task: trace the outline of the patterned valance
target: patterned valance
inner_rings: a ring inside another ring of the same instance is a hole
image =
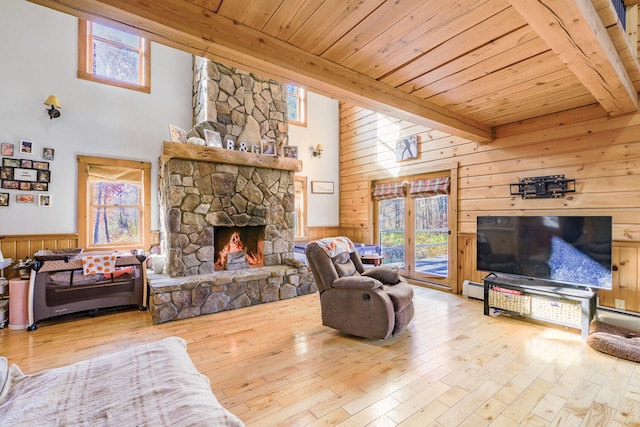
[[[450,186],[450,176],[437,178],[411,181],[410,186],[410,197],[414,199],[419,198],[432,197],[432,196],[449,194]]]
[[[380,184],[376,184],[374,188],[373,197],[376,200],[384,200],[388,199],[401,198],[405,197],[405,186],[403,182],[393,182],[395,183]]]

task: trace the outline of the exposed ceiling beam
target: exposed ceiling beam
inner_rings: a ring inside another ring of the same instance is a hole
[[[561,59],[611,116],[638,111],[638,94],[598,14],[590,0],[509,0],[510,4],[518,11],[538,34]]]
[[[35,3],[77,16],[90,19],[105,19],[128,26],[147,35],[156,42],[174,47],[187,52],[212,59],[285,82],[294,82],[316,93],[325,95],[385,114],[475,141],[484,142],[492,140],[492,127],[478,122],[373,79],[365,76],[219,15],[205,8],[206,2],[198,0],[90,0],[28,0]]]

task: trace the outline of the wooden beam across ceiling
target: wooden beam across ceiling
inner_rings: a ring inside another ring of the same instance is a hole
[[[560,58],[610,115],[616,115],[638,111],[638,94],[598,14],[590,0],[509,0],[510,4],[521,14],[528,23]]]
[[[193,54],[211,59],[284,82],[294,82],[312,91],[395,117],[479,142],[491,141],[493,136],[491,126],[476,121],[337,64],[219,15],[207,8],[208,2],[201,0],[156,0],[152,2],[143,0],[28,0],[34,3],[87,19],[116,22],[144,34],[152,40]]]

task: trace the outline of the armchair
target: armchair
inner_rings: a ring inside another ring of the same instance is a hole
[[[346,237],[319,239],[308,244],[305,252],[320,294],[322,321],[324,325],[355,336],[376,339],[383,339],[401,332],[408,325],[414,314],[413,299],[413,289],[398,273],[397,267],[379,266],[365,270],[354,244]]]

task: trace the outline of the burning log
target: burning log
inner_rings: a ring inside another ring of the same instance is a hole
[[[246,251],[242,251],[227,253],[225,262],[223,267],[227,270],[234,270],[243,269],[248,267],[247,257]]]

